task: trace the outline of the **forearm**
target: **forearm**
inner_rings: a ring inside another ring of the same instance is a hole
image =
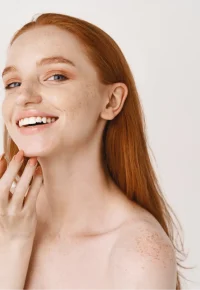
[[[0,249],[0,289],[23,289],[24,287],[27,273],[30,259],[32,250],[32,244],[28,243],[22,243],[24,244],[20,244],[1,246]]]

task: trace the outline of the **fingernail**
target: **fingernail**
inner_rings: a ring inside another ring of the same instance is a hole
[[[21,162],[24,158],[23,153],[23,151],[19,150],[21,151],[17,151],[19,152],[14,156],[14,160],[19,161],[17,162]]]
[[[32,166],[35,166],[37,163],[37,159],[36,158],[32,159],[34,158],[30,159],[29,158],[28,164]]]
[[[4,158],[5,154],[4,152],[1,156],[0,154],[0,160],[2,160]]]

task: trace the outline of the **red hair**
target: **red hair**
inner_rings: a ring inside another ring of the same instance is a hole
[[[87,55],[95,67],[100,81],[105,84],[111,84],[117,82],[124,82],[128,88],[128,96],[120,113],[112,120],[107,122],[103,136],[103,143],[104,160],[110,174],[114,181],[129,199],[135,202],[152,214],[160,224],[170,239],[177,252],[183,254],[183,245],[181,252],[176,245],[174,238],[174,230],[175,224],[172,218],[172,213],[176,217],[163,195],[150,159],[150,155],[148,151],[148,144],[145,125],[145,119],[133,76],[129,66],[121,50],[114,40],[105,32],[96,26],[86,21],[71,16],[52,13],[45,13],[28,23],[15,33],[10,44],[12,45],[16,38],[28,30],[46,25],[53,25],[69,32],[76,36],[85,49]],[[4,125],[4,151],[9,162],[18,151],[18,147],[10,137]],[[181,289],[180,278],[180,273],[178,269],[176,289]],[[25,161],[19,172],[20,177],[26,165],[28,157]],[[177,257],[177,267],[185,268],[179,264],[180,258]]]

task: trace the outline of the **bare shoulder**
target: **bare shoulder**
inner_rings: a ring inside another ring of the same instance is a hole
[[[141,208],[136,206],[133,211],[133,218],[121,228],[119,235],[113,247],[110,257],[109,272],[112,282],[113,289],[135,289],[133,288],[142,289],[176,289],[176,280],[177,276],[176,265],[176,256],[174,248],[170,240],[156,219],[149,213]]]

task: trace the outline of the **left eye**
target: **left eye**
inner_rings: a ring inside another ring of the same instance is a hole
[[[51,78],[55,78],[52,80],[66,80],[67,79],[64,75],[60,74],[55,74],[53,75],[49,78],[46,80],[51,80]]]

